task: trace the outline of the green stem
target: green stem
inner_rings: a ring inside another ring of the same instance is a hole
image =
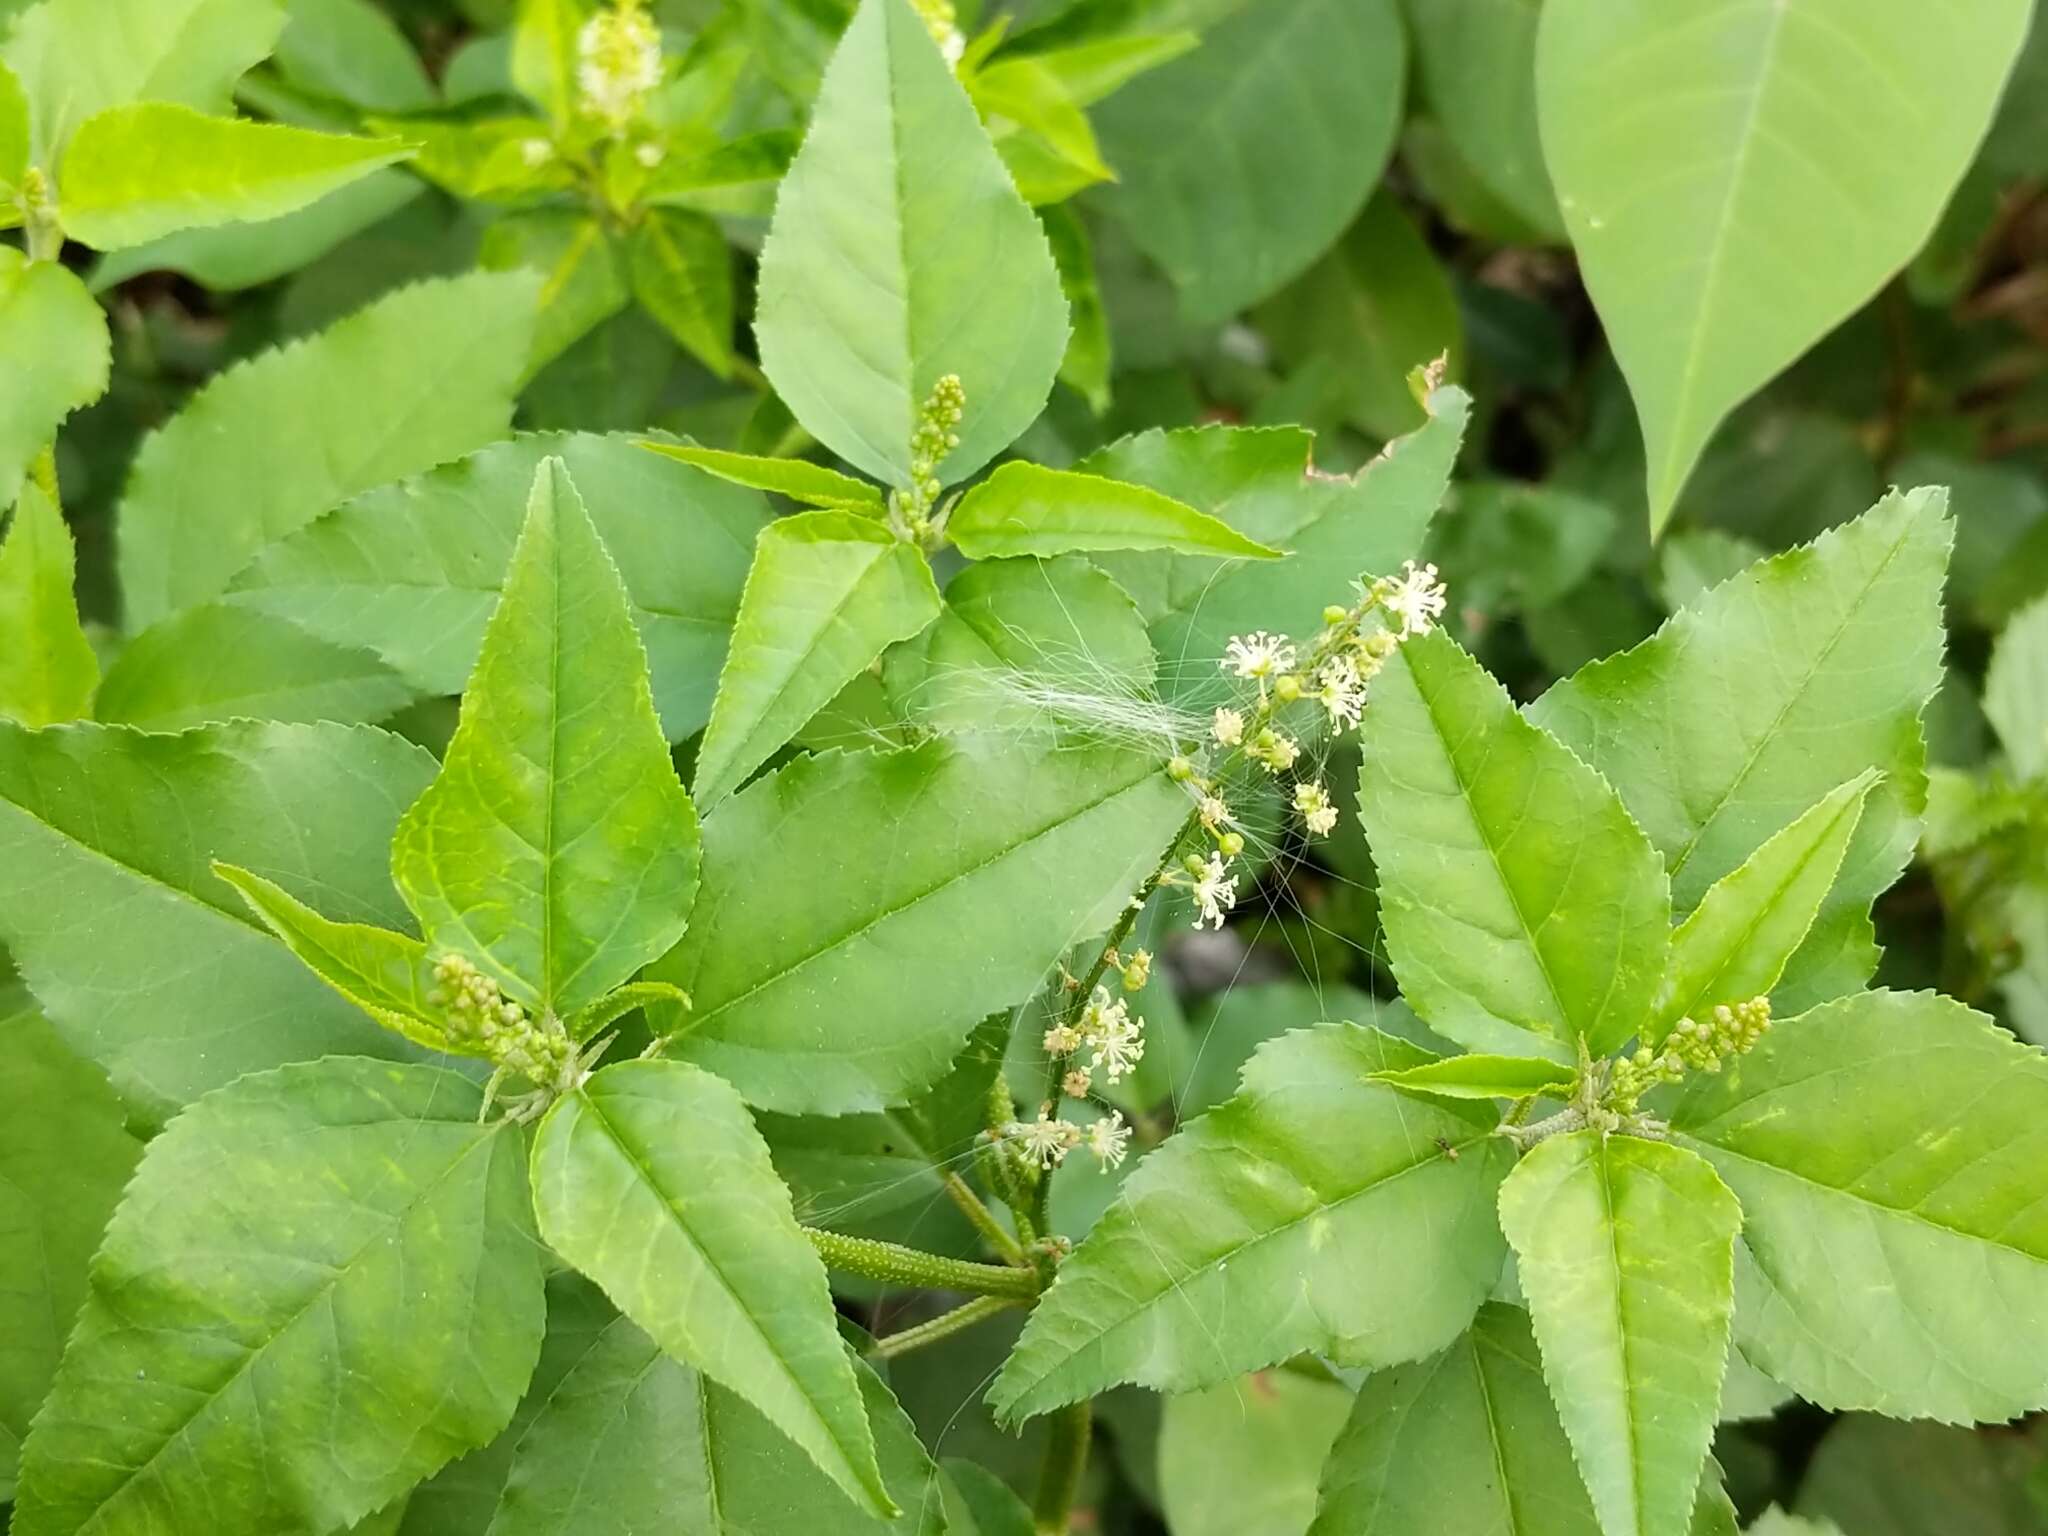
[[[941,1186],[992,1249],[1010,1266],[1024,1267],[1028,1262],[1022,1247],[960,1175],[949,1171],[940,1175]]]
[[[1072,1509],[1087,1465],[1092,1427],[1092,1400],[1084,1400],[1061,1411],[1052,1422],[1033,1509],[1036,1536],[1067,1536]]]
[[[805,1233],[829,1267],[898,1285],[1028,1299],[1035,1297],[1041,1286],[1034,1270],[957,1260],[896,1244],[814,1228],[805,1228]]]
[[[1017,1298],[998,1296],[982,1296],[918,1325],[878,1340],[867,1352],[868,1358],[878,1360],[890,1359],[930,1344],[1022,1304]]]

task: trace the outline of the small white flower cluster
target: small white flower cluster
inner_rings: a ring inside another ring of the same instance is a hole
[[[1116,1084],[1133,1071],[1144,1056],[1144,1019],[1132,1016],[1127,1003],[1099,985],[1075,1019],[1056,1023],[1045,1031],[1042,1043],[1048,1055],[1061,1061],[1087,1048],[1092,1054],[1087,1064],[1073,1066],[1065,1075],[1061,1086],[1071,1097],[1085,1097],[1091,1089],[1093,1073],[1100,1072],[1109,1083]],[[1150,956],[1140,950],[1138,959],[1124,969],[1127,987],[1134,971],[1149,972]]]
[[[1257,685],[1256,700],[1215,709],[1210,732],[1216,747],[1242,755],[1276,778],[1291,771],[1302,754],[1301,743],[1277,724],[1281,708],[1305,699],[1321,707],[1333,732],[1355,729],[1363,720],[1369,683],[1405,639],[1429,633],[1444,610],[1447,596],[1434,566],[1408,562],[1400,575],[1359,584],[1356,604],[1325,608],[1321,633],[1306,651],[1285,635],[1261,631],[1230,638],[1218,665],[1231,677]],[[1206,856],[1188,855],[1181,870],[1163,873],[1160,883],[1187,886],[1196,904],[1195,926],[1220,928],[1237,895],[1228,863],[1243,851],[1243,836],[1217,785],[1189,757],[1176,756],[1167,771],[1194,795],[1198,822],[1216,845]],[[1322,781],[1294,783],[1291,803],[1311,836],[1327,837],[1338,824],[1337,806]],[[1376,609],[1386,614],[1389,626],[1367,630],[1363,620]]]
[[[590,17],[578,34],[577,84],[583,112],[605,123],[615,135],[624,132],[638,116],[646,99],[661,83],[663,64],[660,30],[641,0],[617,0]]]
[[[1127,1155],[1131,1129],[1116,1110],[1084,1127],[1058,1119],[1046,1105],[1033,1122],[1012,1122],[1002,1128],[1001,1136],[1018,1144],[1026,1158],[1047,1171],[1061,1164],[1072,1149],[1083,1144],[1105,1169],[1121,1166]]]
[[[1632,1111],[1643,1094],[1658,1085],[1678,1081],[1690,1071],[1719,1073],[1728,1059],[1749,1053],[1771,1027],[1771,1005],[1767,996],[1757,996],[1741,1003],[1716,1005],[1704,1020],[1680,1018],[1659,1050],[1640,1045],[1633,1054],[1614,1061],[1605,1096],[1608,1104],[1621,1112]]]

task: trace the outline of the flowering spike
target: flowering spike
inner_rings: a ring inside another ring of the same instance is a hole
[[[583,112],[604,122],[617,135],[639,116],[646,98],[661,84],[662,52],[660,31],[640,0],[618,0],[593,15],[579,32],[577,82]]]

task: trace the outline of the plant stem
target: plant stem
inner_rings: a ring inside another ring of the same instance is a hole
[[[1092,1400],[1084,1400],[1061,1411],[1052,1422],[1033,1507],[1035,1536],[1067,1536],[1071,1512],[1087,1465],[1092,1427]]]
[[[1028,1264],[1023,1248],[959,1174],[947,1170],[940,1175],[941,1186],[992,1249],[1009,1265],[1022,1267]]]
[[[1035,1270],[957,1260],[892,1243],[807,1227],[805,1233],[829,1267],[898,1285],[1028,1299],[1035,1297],[1041,1288]]]
[[[869,1359],[883,1360],[896,1357],[937,1341],[1022,1304],[1018,1298],[999,1296],[982,1296],[920,1324],[879,1339],[867,1353]]]

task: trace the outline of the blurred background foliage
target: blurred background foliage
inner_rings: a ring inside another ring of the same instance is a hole
[[[2048,1046],[2048,25],[2036,25],[1987,138],[1924,249],[1869,303],[1739,408],[1717,433],[1653,544],[1637,412],[1578,273],[1536,131],[1534,0],[961,0],[962,77],[1052,239],[1076,322],[1061,385],[1018,451],[1058,466],[1132,431],[1210,421],[1310,425],[1319,468],[1351,470],[1421,419],[1405,378],[1439,354],[1479,404],[1457,483],[1429,551],[1451,585],[1455,631],[1523,699],[1589,660],[1633,645],[1696,593],[1863,510],[1890,484],[1946,483],[1956,521],[1947,684],[1926,722],[1934,777],[1922,859],[1879,906],[1887,985],[1948,989]],[[524,429],[663,429],[721,447],[790,455],[813,451],[754,367],[747,316],[758,242],[848,0],[653,0],[671,63],[641,151],[575,144],[546,153],[551,107],[518,57],[513,0],[291,0],[284,41],[237,93],[248,114],[328,128],[393,127],[427,146],[420,157],[280,221],[192,233],[101,259],[88,272],[114,323],[114,386],[63,433],[58,456],[88,619],[116,623],[112,516],[137,444],[215,373],[423,277],[514,265],[544,272],[543,320],[517,417]],[[1370,856],[1352,818],[1316,853],[1268,840],[1260,895],[1223,934],[1178,937],[1143,1003],[1155,1043],[1127,1097],[1145,1145],[1225,1095],[1256,1044],[1311,1017],[1351,1017],[1417,1036],[1381,958]],[[1780,1533],[1835,1528],[1852,1536],[2012,1536],[2048,1530],[2048,1423],[1970,1430],[1821,1414],[1758,1382],[1734,1384],[1716,1452],[1744,1516]],[[1128,1391],[1103,1404],[1114,1455],[1095,1458],[1090,1496],[1099,1530],[1292,1536],[1307,1525],[1324,1448],[1343,1419],[1349,1383],[1279,1371],[1171,1403]],[[799,1200],[856,1230],[968,1253],[973,1241],[888,1116],[768,1125]],[[1000,1325],[895,1363],[893,1387],[937,1453],[1025,1480],[1038,1448],[996,1432],[978,1395],[1008,1342]],[[1060,1179],[1061,1224],[1080,1233],[1112,1189],[1077,1165]]]

